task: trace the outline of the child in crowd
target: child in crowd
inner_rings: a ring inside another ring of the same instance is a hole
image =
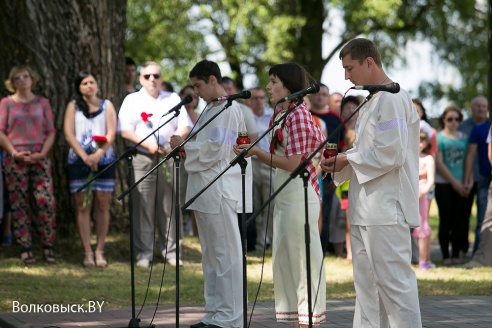
[[[431,148],[431,144],[426,131],[420,130],[420,147],[419,170],[419,204],[420,226],[414,229],[411,236],[418,238],[419,258],[419,269],[426,270],[433,268],[436,266],[430,261],[431,228],[429,224],[428,215],[429,201],[428,194],[434,186],[435,164],[433,156],[429,153]]]

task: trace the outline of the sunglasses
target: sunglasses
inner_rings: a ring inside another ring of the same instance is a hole
[[[446,122],[453,122],[453,121],[457,122],[461,122],[461,118],[457,117],[448,117],[447,119],[446,117]]]
[[[152,75],[154,78],[155,79],[159,79],[161,75],[159,74],[146,74],[142,76],[147,80],[149,80]]]

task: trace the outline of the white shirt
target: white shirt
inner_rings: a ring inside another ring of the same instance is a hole
[[[233,102],[231,106],[221,113],[194,138],[185,144],[186,158],[184,166],[189,175],[186,196],[187,202],[199,192],[220,173],[225,169],[236,156],[233,150],[239,131],[245,131],[245,125],[243,113],[237,103]],[[242,213],[242,194],[241,190],[242,182],[239,164],[236,164],[216,181],[187,208],[205,213],[214,214],[219,213],[222,198],[223,196],[238,213]],[[246,212],[252,212],[252,174],[250,158],[246,173]],[[226,102],[218,106],[205,109],[195,127],[195,131],[223,108]]]
[[[273,109],[269,108],[270,107],[265,107],[262,115],[258,116],[254,115],[254,119],[255,119],[258,130],[258,134],[260,135],[264,133],[269,127],[270,120],[273,115]],[[267,135],[258,142],[258,147],[263,150],[267,152],[270,152],[269,147],[270,147],[270,143],[269,136]]]
[[[420,220],[418,208],[419,152],[419,141],[420,125],[418,115],[408,94],[404,89],[396,94],[381,92],[375,94],[371,100],[362,107],[357,121],[356,138],[353,148],[346,152],[349,164],[340,172],[333,175],[336,185],[350,179],[349,198],[349,207],[351,224],[365,226],[397,224],[397,202],[401,206],[406,222],[412,227],[419,226]]]
[[[158,97],[154,98],[148,94],[144,87],[137,92],[133,93],[126,96],[122,104],[119,114],[119,123],[121,131],[133,131],[142,139],[146,137],[161,125],[173,117],[174,113],[161,117],[181,101],[180,97],[175,93],[160,91]],[[154,136],[150,136],[147,141],[155,144],[159,138],[159,145],[166,145],[171,137],[177,129],[187,127],[191,128],[193,124],[184,106],[182,106],[179,115],[166,124],[156,132]],[[147,123],[142,118],[141,113],[152,114]],[[146,148],[139,146],[137,149],[142,152],[149,153]]]

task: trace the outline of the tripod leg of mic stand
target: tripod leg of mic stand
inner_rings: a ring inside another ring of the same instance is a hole
[[[245,180],[247,161],[243,158],[238,162],[241,168],[242,182],[242,205],[241,226],[241,238],[243,261],[243,322],[244,320],[243,327],[246,328],[247,326],[247,271],[246,267],[247,265],[247,236],[246,238],[247,228],[246,222],[247,220],[246,215],[246,211]]]
[[[132,317],[129,322],[128,328],[136,328],[140,327],[139,325],[140,319],[135,317],[135,265],[134,246],[134,242],[133,211],[133,202],[132,191],[129,195],[128,206],[129,210],[130,232],[130,254],[131,276],[131,299]],[[127,158],[127,165],[129,177],[129,184],[133,183],[134,177],[133,167],[132,162],[134,156],[130,155]]]
[[[307,191],[309,174],[308,171],[304,171],[302,174],[304,192],[305,206],[305,229],[306,263],[307,285],[308,306],[309,328],[313,328],[312,316],[313,318],[312,303],[311,278],[311,268],[310,263],[311,265],[310,252],[310,231],[308,209],[308,193]]]
[[[176,274],[176,311],[175,315],[176,319],[176,328],[180,327],[179,326],[179,303],[180,293],[179,289],[180,283],[179,273],[180,249],[180,241],[179,237],[180,233],[180,215],[179,192],[180,182],[179,178],[180,170],[180,156],[176,155],[174,158],[175,164],[175,197],[174,195],[175,203],[175,230],[176,252],[176,268],[175,266]]]
[[[135,309],[135,261],[134,242],[133,209],[133,199],[132,195],[134,191],[129,193],[128,207],[129,209],[130,235],[130,255],[131,277],[131,304],[132,316],[126,328],[140,328],[140,324],[141,318],[136,318]],[[132,161],[134,156],[130,155],[127,158],[127,165],[129,177],[129,185],[134,183],[134,174]],[[148,327],[155,327],[155,325],[151,325]]]

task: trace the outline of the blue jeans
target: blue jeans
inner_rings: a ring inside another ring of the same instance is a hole
[[[475,233],[475,240],[473,248],[473,255],[478,247],[480,240],[480,232],[487,205],[488,196],[490,184],[490,180],[489,176],[481,176],[480,180],[476,182],[477,190],[476,196],[477,210],[477,223]]]

